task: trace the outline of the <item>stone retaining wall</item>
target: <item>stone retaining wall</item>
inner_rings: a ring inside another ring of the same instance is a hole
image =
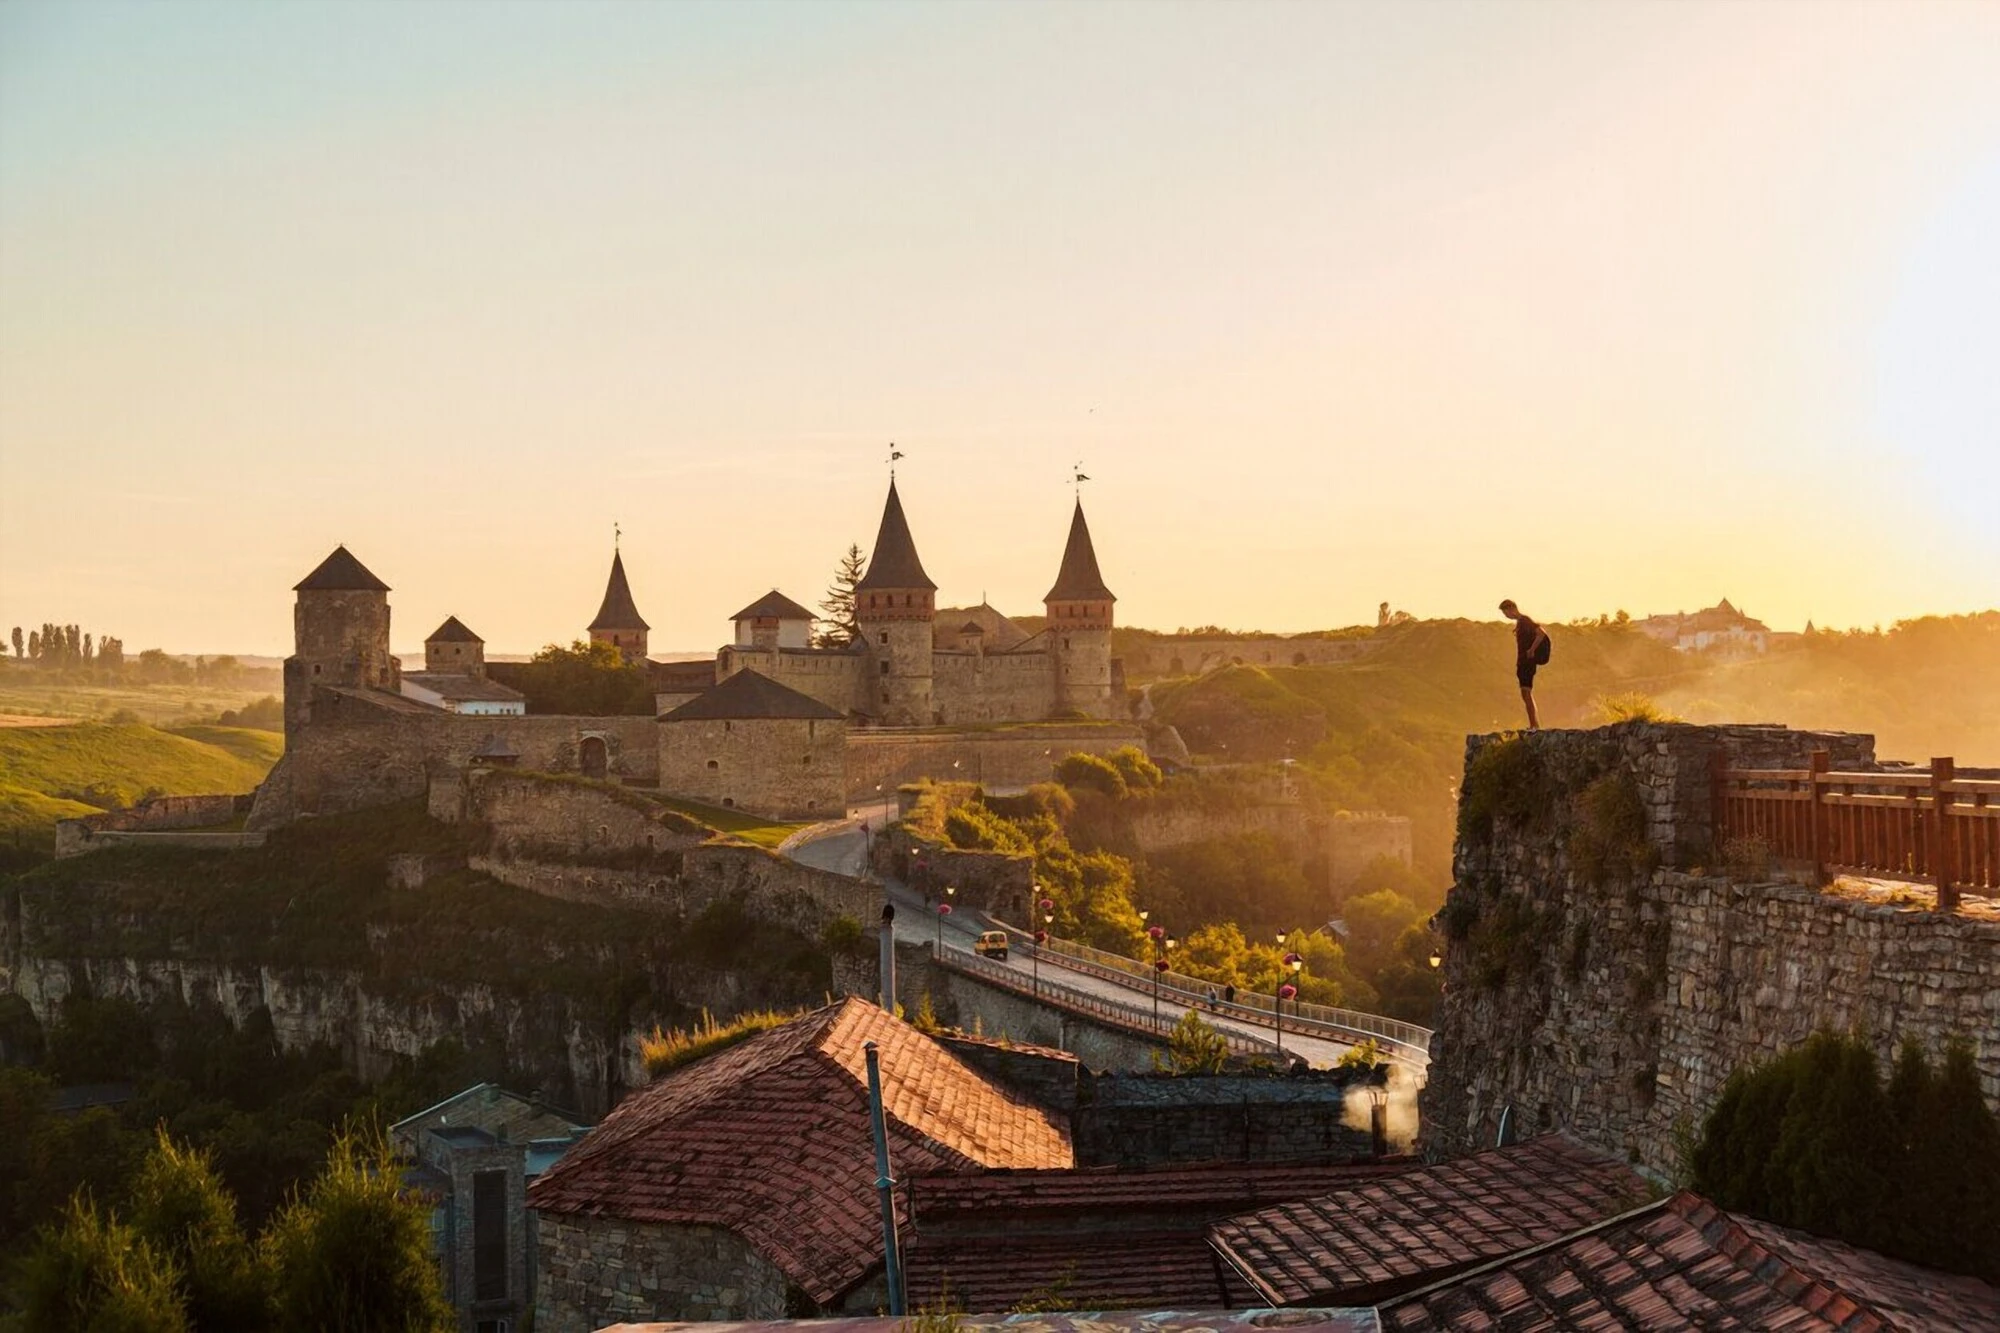
[[[1422,1108],[1426,1147],[1450,1154],[1490,1145],[1505,1107],[1520,1134],[1561,1127],[1665,1174],[1677,1169],[1676,1137],[1697,1130],[1732,1068],[1793,1046],[1819,1028],[1866,1031],[1885,1065],[1906,1037],[1936,1054],[1955,1036],[1971,1041],[1988,1103],[2000,1109],[2000,921],[1933,912],[1922,889],[1902,904],[1866,901],[1810,886],[1734,879],[1717,867],[1709,773],[1718,751],[1735,767],[1799,768],[1813,749],[1831,749],[1836,769],[1874,766],[1869,737],[1762,728],[1627,724],[1591,732],[1544,732],[1516,738],[1506,765],[1480,761],[1502,738],[1471,737],[1453,889],[1438,917],[1446,937],[1444,987]],[[1594,783],[1627,783],[1643,814],[1637,840],[1606,839],[1586,793]],[[1479,792],[1480,772],[1505,772],[1510,790]]]

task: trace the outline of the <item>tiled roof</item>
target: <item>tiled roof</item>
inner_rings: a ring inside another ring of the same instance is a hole
[[[934,590],[936,585],[929,579],[920,562],[895,485],[892,479],[878,534],[863,577],[855,584],[857,590],[888,589],[921,589]]]
[[[951,1317],[950,1324],[962,1333],[1253,1333],[1257,1330],[1280,1330],[1284,1333],[1380,1333],[1372,1311],[1366,1309],[1295,1311],[1209,1309],[1194,1309],[1098,1312],[1067,1309],[1017,1314],[979,1313]],[[606,1326],[597,1333],[744,1333],[750,1330],[785,1329],[803,1333],[906,1333],[922,1319],[878,1316],[870,1318],[822,1319],[795,1321],[683,1323],[621,1323]]]
[[[1045,597],[1044,602],[1076,600],[1115,601],[1115,597],[1105,584],[1099,569],[1087,523],[1079,499],[1074,509],[1072,523],[1057,580]]]
[[[592,631],[633,629],[646,630],[651,629],[637,611],[622,563],[622,553],[615,552],[603,600],[595,617],[587,628]]]
[[[787,620],[813,620],[813,613],[774,588],[764,596],[730,617],[732,621],[761,618]]]
[[[1654,1330],[1707,1329],[1784,1330],[1788,1333],[1874,1333],[1878,1330],[2000,1329],[2000,1290],[1973,1279],[1936,1273],[1828,1241],[1733,1217],[1695,1195],[1683,1193],[1555,1242],[1466,1272],[1378,1307],[1382,1329],[1395,1331],[1604,1328]]]
[[[958,632],[963,635],[978,635],[983,637],[985,632],[984,627],[976,621],[966,621],[960,628]]]
[[[483,643],[482,639],[454,616],[450,616],[426,639],[426,643],[439,642],[456,642]]]
[[[662,715],[661,721],[790,719],[839,720],[845,716],[839,711],[754,671],[746,669],[733,674],[719,684]]]
[[[339,545],[327,558],[300,582],[293,587],[295,591],[364,591],[389,592],[388,586],[364,567],[343,545]]]
[[[881,1262],[881,1235],[866,1092],[864,1042],[878,1043],[892,1156],[898,1175],[976,1170],[986,1166],[1064,1166],[1072,1157],[1061,1121],[1009,1095],[954,1059],[942,1046],[871,1005],[849,998],[670,1074],[627,1100],[530,1189],[530,1205],[545,1212],[724,1227],[734,1231],[818,1302],[830,1302]]]
[[[912,1304],[934,1303],[944,1296],[970,1310],[999,1310],[1056,1299],[1075,1308],[1219,1308],[1263,1304],[1261,1297],[1206,1245],[1207,1224],[1255,1204],[1303,1198],[1414,1167],[1413,1161],[1343,1165],[1295,1162],[1177,1164],[1143,1169],[1100,1168],[998,1172],[917,1179],[909,1187],[915,1222],[904,1254]]]
[[[1648,1197],[1648,1185],[1629,1166],[1560,1134],[1359,1185],[1337,1195],[1273,1207],[1229,1219],[1210,1229],[1210,1243],[1274,1305],[1370,1304],[1430,1280],[1558,1238],[1628,1209]]]
[[[519,702],[526,698],[522,693],[497,681],[453,672],[404,672],[400,679],[407,685],[413,685],[436,694],[445,699],[455,701]]]
[[[1026,631],[988,604],[983,602],[977,606],[941,608],[937,613],[937,624],[943,627],[964,616],[966,625],[978,625],[983,633],[988,650],[1008,651],[1030,638]]]

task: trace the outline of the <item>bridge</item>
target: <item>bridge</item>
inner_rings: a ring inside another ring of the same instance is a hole
[[[1420,1073],[1428,1068],[1431,1032],[1421,1026],[1361,1011],[1277,999],[1274,995],[1238,990],[1233,1002],[1209,1001],[1213,983],[1176,972],[1158,973],[1150,964],[1057,938],[1037,947],[1028,933],[968,910],[942,917],[915,891],[895,879],[883,881],[884,897],[898,908],[894,929],[899,942],[929,945],[939,965],[1014,992],[1046,1006],[1139,1034],[1164,1038],[1188,1011],[1196,1011],[1222,1034],[1235,1054],[1276,1058],[1280,1051],[1316,1067],[1329,1067],[1357,1045],[1371,1040],[1392,1064]],[[867,846],[859,821],[866,819],[877,827],[894,816],[893,800],[880,807],[860,808],[847,822],[822,826],[784,846],[783,853],[808,865],[858,878],[864,877]],[[970,948],[981,932],[1005,929],[1012,943],[1006,961],[978,956]]]

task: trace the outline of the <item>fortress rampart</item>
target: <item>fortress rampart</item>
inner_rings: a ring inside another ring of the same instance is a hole
[[[1789,1048],[1820,1028],[1866,1033],[1885,1066],[1906,1038],[1937,1054],[1953,1038],[1970,1041],[1988,1103],[2000,1108],[2000,914],[1976,905],[1942,915],[1924,886],[1870,895],[1840,882],[1828,888],[1776,881],[1757,866],[1753,848],[1715,846],[1711,773],[1719,752],[1732,767],[1801,768],[1811,750],[1829,750],[1840,770],[1875,768],[1872,737],[1776,728],[1625,724],[1600,730],[1469,738],[1453,888],[1437,920],[1445,937],[1445,984],[1422,1109],[1426,1148],[1452,1154],[1491,1144],[1505,1109],[1517,1135],[1561,1127],[1667,1174],[1676,1168],[1677,1138],[1697,1130],[1733,1068]]]

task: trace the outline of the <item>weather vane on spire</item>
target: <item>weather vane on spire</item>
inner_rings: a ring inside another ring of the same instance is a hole
[[[1081,485],[1091,479],[1083,472],[1080,459],[1073,468],[1073,483],[1076,496],[1080,502]]]
[[[614,551],[618,551],[622,538],[622,530],[618,522],[614,519]]]
[[[891,480],[895,480],[896,462],[904,457],[903,452],[899,450],[893,441],[889,445],[888,462]]]

